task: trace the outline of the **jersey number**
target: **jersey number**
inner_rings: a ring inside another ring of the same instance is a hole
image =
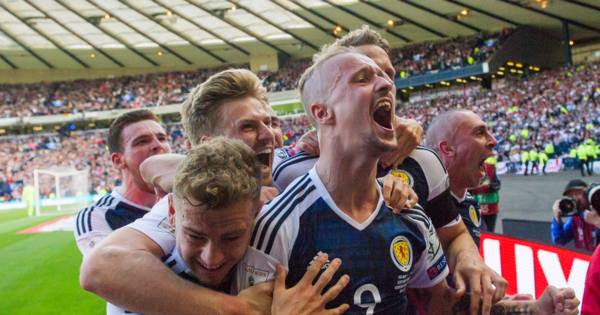
[[[381,297],[379,291],[375,285],[371,284],[365,284],[360,287],[355,291],[354,298],[354,304],[360,307],[368,309],[366,311],[367,315],[373,315],[377,303],[381,303]],[[370,293],[372,297],[373,303],[363,303],[362,297],[363,293]]]

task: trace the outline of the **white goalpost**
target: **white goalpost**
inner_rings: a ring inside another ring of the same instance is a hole
[[[35,215],[39,216],[46,213],[45,208],[54,208],[59,212],[73,210],[80,208],[89,202],[89,169],[80,170],[70,167],[50,167],[52,168],[34,169],[35,209]],[[52,213],[56,211],[46,211]]]

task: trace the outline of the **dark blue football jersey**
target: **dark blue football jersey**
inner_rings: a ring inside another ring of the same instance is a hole
[[[419,145],[396,169],[386,168],[379,168],[377,176],[382,178],[391,172],[395,175],[402,178],[415,192],[419,198],[418,202],[423,208],[432,221],[436,229],[456,223],[459,215],[451,196],[449,186],[448,174],[439,156],[433,150]],[[308,172],[318,160],[318,156],[310,156],[303,151],[294,156],[282,160],[274,167],[273,176],[274,183],[280,190],[284,190],[292,181]]]
[[[345,303],[351,305],[348,314],[402,314],[407,308],[406,287],[422,288],[431,287],[443,281],[448,272],[446,261],[432,223],[421,209],[408,209],[400,215],[393,214],[384,204],[381,197],[371,216],[359,224],[338,208],[313,168],[309,173],[290,184],[287,189],[262,210],[257,219],[251,243],[255,249],[281,263],[289,269],[287,280],[291,286],[300,280],[319,251],[327,253],[331,259],[339,258],[343,261],[337,275],[348,274],[351,282],[330,305],[335,306]],[[246,279],[254,279],[255,270],[260,270],[263,275],[275,272],[270,267],[242,262],[242,266],[249,270]]]
[[[478,202],[476,200],[470,193],[466,192],[465,196],[462,198],[457,197],[453,195],[455,204],[461,216],[463,221],[474,241],[479,248],[480,240],[480,234],[481,216]]]

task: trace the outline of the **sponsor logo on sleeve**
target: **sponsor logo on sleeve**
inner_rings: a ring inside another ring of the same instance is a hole
[[[257,283],[261,283],[269,280],[269,271],[260,269],[248,264],[244,264],[243,268],[247,276],[247,280],[250,287]]]
[[[427,273],[429,277],[430,280],[432,280],[439,276],[445,269],[447,265],[447,263],[446,259],[444,255],[442,255],[435,264],[428,269],[427,268]]]

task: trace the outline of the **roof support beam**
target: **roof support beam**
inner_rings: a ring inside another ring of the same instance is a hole
[[[519,4],[504,0],[499,0],[502,2],[510,5],[519,7],[523,9],[547,16],[562,21],[566,21],[570,24],[592,31],[599,33],[600,33],[600,28],[590,26],[565,17],[562,17],[548,12]]]
[[[56,41],[28,23],[22,18],[13,12],[0,0],[0,7],[1,7],[10,14],[39,35],[43,37],[52,43],[56,47],[72,59],[85,68],[90,68],[90,66],[72,53],[63,47]]]
[[[97,7],[105,12],[110,12],[110,17],[118,20],[118,21],[132,29],[142,36],[148,39],[156,44],[161,48],[170,53],[188,65],[194,64],[189,60],[165,45],[162,44],[153,39],[141,30],[127,22],[115,15],[109,10],[107,10],[100,4],[97,3],[100,1],[94,0],[89,3],[93,3]]]
[[[252,15],[258,18],[266,23],[291,36],[295,39],[317,51],[321,50],[320,49],[319,47],[294,34],[293,33],[286,30],[272,22],[266,19],[260,15],[251,10],[245,6],[244,6],[239,3],[234,2],[230,0],[225,0],[228,2],[242,9],[243,9]]]
[[[197,7],[203,11],[233,27],[242,32],[253,37],[260,42],[280,53],[287,58],[292,57],[288,53],[274,45],[264,40],[259,36],[253,32],[248,29],[244,28],[233,21],[229,21],[218,15],[206,8],[201,5],[194,2],[190,2],[189,0],[182,0],[189,4]]]
[[[332,37],[334,38],[338,38],[339,36],[334,35],[331,31],[326,29],[320,25],[317,24],[305,17],[296,12],[282,4],[279,0],[276,0],[272,2],[272,3],[289,12],[320,30],[327,35]]]
[[[29,0],[24,1],[34,8],[46,17],[50,19],[68,31],[79,39],[85,42],[97,51],[99,52],[114,63],[120,67],[124,67],[124,65],[113,57],[100,48],[95,45],[68,27],[57,19],[50,15],[46,13],[40,8],[35,4]]]
[[[7,64],[14,70],[14,69],[18,69],[18,67],[13,63],[5,56],[2,54],[0,54],[0,59]]]
[[[341,27],[344,32],[349,32],[351,31],[347,28],[339,24],[331,19],[316,11],[310,8],[303,5],[303,4],[296,0],[288,0],[303,9],[320,18],[326,21],[334,26],[334,27],[337,26]]]
[[[485,10],[474,7],[470,5],[468,5],[456,0],[447,0],[447,1],[460,6],[468,8],[470,10],[489,16],[493,18],[515,26],[521,26],[521,24],[498,15]]]
[[[567,2],[581,6],[586,7],[586,8],[598,11],[600,11],[600,6],[595,5],[591,4],[576,0],[564,0]]]
[[[191,24],[204,31],[221,40],[227,44],[228,45],[236,49],[245,55],[248,56],[250,55],[250,52],[236,44],[227,40],[227,39],[221,36],[215,32],[209,29],[204,27],[198,23],[188,18],[182,14],[177,15]],[[153,2],[158,5],[162,6],[163,8],[167,9],[163,4],[158,2],[155,0],[150,0]]]
[[[165,24],[160,23],[154,20],[155,19],[151,16],[129,4],[128,2],[123,0],[119,0],[119,2],[125,5],[134,11],[142,15],[146,18],[160,25],[167,30],[186,40],[193,46],[207,54],[222,63],[226,63],[227,61],[215,54],[209,50],[201,46],[194,42],[191,38],[184,34]]]
[[[50,69],[54,69],[55,67],[39,55],[18,39],[9,33],[0,25],[0,32],[1,32],[19,45],[24,49],[30,54],[45,65]]]
[[[407,17],[382,6],[376,3],[364,0],[361,0],[361,3],[365,4],[378,10],[382,11],[395,17],[396,18],[406,21],[439,37],[447,39],[448,35],[433,29],[423,24],[411,19]]]
[[[351,10],[344,6],[338,5],[329,0],[322,0],[326,3],[327,3],[333,7],[346,13],[358,19],[368,23],[377,28],[381,28],[381,25],[375,21],[372,20],[366,17]],[[385,28],[386,32],[403,41],[408,43],[412,42],[412,40],[396,32],[391,29]]]
[[[483,29],[473,26],[458,20],[452,19],[445,15],[440,13],[420,4],[415,3],[410,0],[404,0],[406,1],[401,1],[401,2],[417,8],[424,11],[437,16],[453,23],[458,24],[464,27],[471,29],[472,31],[479,32],[483,32]]]
[[[149,63],[154,66],[159,66],[159,64],[142,53],[133,47],[109,32],[104,30],[98,26],[90,23],[92,25],[106,35],[110,37],[123,45],[131,51]],[[55,1],[75,14],[80,18],[85,21],[89,23],[88,19],[76,10],[65,3],[61,0],[55,0]]]

